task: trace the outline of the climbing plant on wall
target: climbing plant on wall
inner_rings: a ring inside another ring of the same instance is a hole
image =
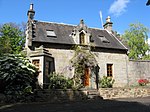
[[[92,54],[90,50],[84,49],[85,48],[80,46],[77,46],[73,47],[73,48],[75,52],[74,56],[73,57],[70,61],[72,65],[75,69],[74,78],[73,76],[74,80],[74,84],[75,86],[81,88],[79,87],[83,87],[83,83],[82,81],[84,80],[82,80],[84,76],[84,72],[85,68],[89,67],[90,68],[95,67],[97,63],[95,58],[94,54]]]

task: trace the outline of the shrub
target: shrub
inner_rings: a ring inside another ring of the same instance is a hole
[[[101,78],[99,82],[101,88],[112,88],[115,80],[110,77],[103,76],[102,80]]]
[[[0,59],[0,85],[1,83],[0,89],[0,93],[3,93],[7,95],[21,96],[27,93],[31,93],[32,89],[35,88],[35,82],[37,81],[36,76],[37,78],[37,70],[34,65],[33,65],[25,58],[19,55],[7,54],[8,55],[1,56]]]
[[[148,84],[150,82],[146,79],[140,79],[139,78],[138,83],[140,86],[144,86]]]
[[[57,73],[53,72],[55,73],[53,73],[49,75],[50,83],[49,88],[52,89],[72,89],[73,85],[73,80],[68,78],[68,79],[61,74]]]

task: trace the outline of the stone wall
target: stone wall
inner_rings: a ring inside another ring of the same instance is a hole
[[[61,90],[55,90],[43,89],[39,89],[41,90],[36,90],[35,89],[34,94],[30,94],[30,95],[25,97],[23,96],[17,96],[17,97],[13,95],[5,95],[0,93],[0,103],[4,103],[7,102],[11,103],[18,102],[58,102],[73,101],[78,101],[85,100],[87,99],[87,95],[86,91],[76,90],[76,91],[69,89],[65,90],[59,89]]]
[[[72,78],[74,73],[74,70],[72,69],[70,60],[73,58],[74,54],[74,50],[70,50],[60,49],[48,49],[49,51],[52,55],[52,57],[54,57],[55,66],[55,70],[57,73],[61,73],[65,75],[67,77],[68,77]]]
[[[126,86],[128,82],[127,81],[127,66],[128,58],[126,54],[116,53],[112,53],[100,52],[96,52],[94,53],[97,61],[100,68],[99,73],[100,77],[104,76],[103,75],[107,76],[107,64],[113,64],[113,77],[115,80],[115,82],[113,86],[116,87],[122,87]]]
[[[77,90],[75,91],[70,89],[64,90],[52,90],[45,89],[41,90],[36,90],[34,94],[25,98],[27,99],[24,101],[32,102],[30,101],[39,102],[57,102],[74,101],[78,101],[85,100],[89,98],[88,94],[88,90]],[[130,88],[100,88],[98,93],[99,93],[97,98],[109,99],[124,98],[130,98],[145,97],[150,96],[150,88],[146,87],[134,87]],[[9,100],[7,99],[10,98],[2,94],[0,94],[0,103],[2,103]],[[14,102],[12,101],[10,101],[10,102]]]
[[[100,69],[99,70],[99,77],[103,77],[103,75],[107,76],[107,64],[113,64],[113,77],[115,80],[113,87],[123,87],[127,85],[135,85],[139,84],[136,82],[141,78],[143,78],[150,79],[150,61],[129,61],[127,55],[122,53],[117,53],[99,52],[92,52],[95,56],[97,62]],[[54,58],[55,71],[58,73],[61,73],[68,77],[72,78],[74,74],[74,68],[72,67],[71,66],[70,60],[73,58],[74,54],[74,50],[64,49],[56,48],[58,49],[52,48],[47,48],[47,50],[51,53]]]
[[[145,78],[150,80],[150,61],[141,61],[143,60],[139,61],[136,61],[130,60],[128,64],[128,78],[129,76],[128,80],[130,85],[136,85],[138,80],[142,78]]]
[[[113,64],[113,77],[115,80],[114,87],[121,87],[126,86],[128,82],[127,81],[127,64],[128,58],[126,54],[119,53],[115,53],[99,52],[93,52],[93,54],[94,54],[99,67],[100,67],[99,72],[99,77],[107,76],[107,64]],[[53,55],[51,56],[54,57],[55,63],[55,68],[56,72],[62,73],[66,76],[69,77],[73,77],[74,73],[74,69],[70,67],[70,60],[73,58],[74,54],[74,50],[57,49],[51,49],[53,48],[49,49],[48,48],[49,52]]]
[[[38,101],[54,102],[58,101],[56,102],[62,101],[60,102],[67,101],[75,101],[87,99],[86,93],[83,91],[77,90],[79,91],[70,90],[72,89],[63,90],[59,89],[61,90],[52,90],[45,89],[41,90],[37,90],[36,92],[36,95],[35,100]]]
[[[104,99],[108,99],[123,98],[130,98],[145,97],[150,96],[150,88],[146,87],[133,87],[131,88],[100,88],[99,90],[100,96],[104,98]]]

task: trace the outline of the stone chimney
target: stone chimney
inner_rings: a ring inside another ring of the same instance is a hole
[[[28,19],[26,32],[26,36],[25,49],[29,49],[27,48],[32,47],[32,41],[34,30],[33,32],[34,28],[33,29],[34,25],[34,22],[33,21],[35,13],[34,9],[33,8],[33,4],[30,4],[30,8],[27,13]]]
[[[28,19],[29,20],[33,20],[34,18],[35,12],[33,8],[33,4],[30,4],[30,8],[27,13]]]
[[[112,32],[112,26],[113,22],[112,24],[111,19],[109,15],[106,19],[106,23],[103,25],[104,29],[105,29],[110,32]]]

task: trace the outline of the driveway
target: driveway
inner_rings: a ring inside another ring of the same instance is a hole
[[[21,103],[13,104],[1,105],[0,110],[0,112],[150,112],[150,97],[147,97],[143,98],[130,98],[123,99],[105,100],[100,99],[92,100],[79,101],[65,102],[57,102],[53,103],[47,102],[43,102],[25,103]]]

